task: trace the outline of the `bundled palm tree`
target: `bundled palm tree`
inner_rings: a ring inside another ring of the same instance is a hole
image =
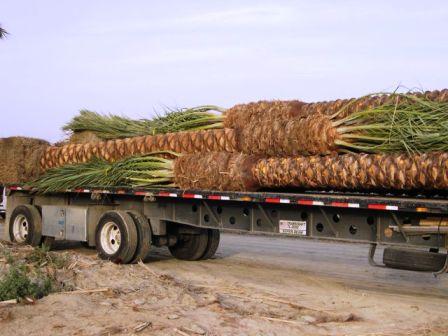
[[[350,102],[332,115],[314,114],[305,117],[286,120],[263,120],[256,123],[250,123],[242,130],[240,143],[243,153],[274,156],[315,155],[325,155],[338,152],[392,153],[397,152],[425,152],[448,151],[448,94],[446,100],[436,101],[431,100],[426,97],[409,94],[392,93],[384,95],[385,99],[381,105],[358,111],[341,118],[339,117],[356,102]]]
[[[93,186],[111,187],[116,186],[143,187],[178,187],[182,189],[192,189],[234,191],[249,191],[264,188],[293,188],[347,190],[367,190],[371,189],[400,190],[448,190],[448,153],[408,154],[349,154],[325,156],[300,156],[281,158],[265,158],[237,153],[214,152],[203,154],[190,154],[178,156],[173,153],[152,153],[150,155],[131,157],[111,163],[103,160],[95,160],[79,165],[69,165],[52,169],[31,184],[36,189],[44,192],[61,191],[78,187]],[[168,154],[171,158],[159,157]]]
[[[248,124],[258,123],[267,120],[289,120],[299,118],[304,118],[309,116],[322,115],[332,116],[336,119],[341,119],[356,112],[368,110],[385,104],[390,98],[391,93],[381,93],[377,94],[371,94],[360,98],[340,99],[329,101],[306,103],[296,100],[285,100],[261,101],[244,104],[239,104],[225,110],[224,127],[231,128],[242,129]],[[448,89],[422,92],[411,92],[407,94],[420,98],[423,98],[435,102],[448,102]]]
[[[216,106],[198,106],[200,107],[173,110],[169,110],[163,114],[151,119],[142,119],[134,120],[126,117],[113,115],[105,115],[87,110],[83,110],[68,123],[63,128],[64,131],[75,133],[88,131],[93,133],[101,139],[105,140],[114,139],[135,137],[139,136],[161,134],[183,131],[192,131],[217,128],[222,128],[222,117],[221,113],[222,109]]]
[[[177,157],[177,154],[169,152],[157,152],[141,156],[130,157],[111,163],[107,161],[99,159],[95,159],[83,164],[71,165],[67,165],[49,170],[43,175],[29,184],[31,186],[42,192],[53,192],[87,186],[113,187],[116,186],[127,186],[136,188],[141,186],[150,187],[150,186],[165,187],[173,186],[172,182],[173,178],[173,159],[167,159],[162,156]]]

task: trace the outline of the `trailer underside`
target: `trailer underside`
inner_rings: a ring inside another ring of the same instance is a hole
[[[10,186],[7,191],[8,198],[6,223],[11,223],[11,212],[22,203],[38,207],[42,217],[42,235],[53,237],[58,240],[72,240],[85,241],[91,246],[97,245],[96,229],[101,217],[108,211],[133,211],[144,216],[150,224],[152,244],[159,246],[176,246],[181,235],[197,234],[201,229],[214,230],[223,230],[293,236],[303,238],[326,239],[367,243],[372,245],[369,255],[372,265],[376,244],[382,244],[394,246],[424,248],[433,252],[444,252],[447,246],[447,236],[448,200],[443,197],[407,197],[354,194],[322,193],[274,193],[270,192],[246,193],[236,193],[197,191],[187,191],[175,189],[155,189],[135,190],[120,188],[111,189],[93,188],[80,189],[52,194],[37,194],[18,186]]]

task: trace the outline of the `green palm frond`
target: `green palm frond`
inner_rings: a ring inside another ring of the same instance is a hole
[[[448,102],[431,101],[425,98],[410,94],[392,93],[383,105],[354,113],[340,120],[333,122],[333,126],[337,128],[341,138],[335,142],[340,146],[352,151],[358,151],[374,153],[385,152],[431,152],[448,150]]]
[[[87,110],[83,110],[68,123],[63,128],[64,131],[74,132],[89,131],[95,133],[100,139],[110,139],[123,138],[174,132],[215,128],[222,128],[222,123],[223,117],[221,113],[223,109],[216,106],[199,106],[199,107],[175,110],[169,110],[163,114],[159,115],[152,119],[140,119],[136,120],[125,117],[113,115],[105,115]]]
[[[36,180],[30,183],[30,186],[41,192],[54,192],[88,186],[111,187],[122,186],[131,187],[172,186],[173,176],[173,159],[168,159],[161,156],[177,157],[178,154],[171,152],[155,152],[145,155],[126,158],[112,163],[103,160],[95,159],[84,164],[72,165],[68,165],[48,170],[45,174]]]

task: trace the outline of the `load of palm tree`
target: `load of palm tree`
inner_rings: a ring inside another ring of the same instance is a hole
[[[107,141],[48,147],[40,160],[42,169],[49,171],[33,185],[40,190],[53,191],[61,187],[72,188],[75,184],[111,186],[119,184],[133,186],[169,185],[187,189],[252,190],[263,188],[295,188],[367,190],[372,189],[420,190],[429,189],[447,189],[448,115],[448,90],[420,93],[390,93],[370,95],[357,99],[318,103],[305,103],[298,101],[285,101],[261,102],[235,106],[227,110],[212,106],[177,111],[169,118],[159,117],[152,120],[132,120],[121,117],[105,116],[84,112],[66,128],[73,132],[93,131]],[[133,168],[133,164],[140,160],[146,161],[141,167],[150,167],[155,162],[165,165],[163,170],[148,168],[147,174]],[[168,119],[177,120],[164,128]],[[101,178],[106,170],[108,179]],[[187,120],[181,127],[180,119]],[[139,136],[122,138],[134,134]]]
[[[349,102],[333,115],[315,113],[302,117],[280,118],[251,121],[239,129],[227,128],[161,134],[121,139],[113,139],[99,143],[73,144],[48,148],[40,163],[44,169],[85,162],[94,157],[110,161],[139,154],[145,154],[157,151],[171,151],[184,154],[215,152],[239,153],[270,156],[325,155],[333,153],[359,152],[374,153],[419,152],[444,151],[448,150],[448,91],[444,90],[436,94],[421,95],[392,93],[379,96],[360,98],[364,103],[373,106],[347,115],[343,119],[338,116],[353,106],[362,106],[355,100]],[[292,104],[285,102],[283,107],[291,116],[301,104],[296,103]],[[280,105],[274,103],[266,108]],[[210,125],[218,127],[219,122]],[[381,100],[381,105],[374,105]]]
[[[202,154],[190,154],[177,157],[172,153],[164,153],[172,155],[171,159],[163,158],[157,153],[123,159],[112,163],[102,160],[93,160],[85,164],[71,165],[51,169],[42,177],[31,184],[40,191],[49,192],[76,188],[82,186],[100,186],[104,187],[121,186],[137,187],[174,186],[184,189],[193,189],[235,191],[249,191],[264,188],[288,188],[356,190],[443,190],[448,188],[448,153],[408,154],[349,154],[325,156],[301,156],[281,158],[260,158],[239,153],[233,154],[221,152]]]

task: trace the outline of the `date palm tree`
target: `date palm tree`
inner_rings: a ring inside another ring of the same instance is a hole
[[[1,27],[1,24],[0,26],[0,39],[1,39],[5,38],[8,33],[8,32]]]

